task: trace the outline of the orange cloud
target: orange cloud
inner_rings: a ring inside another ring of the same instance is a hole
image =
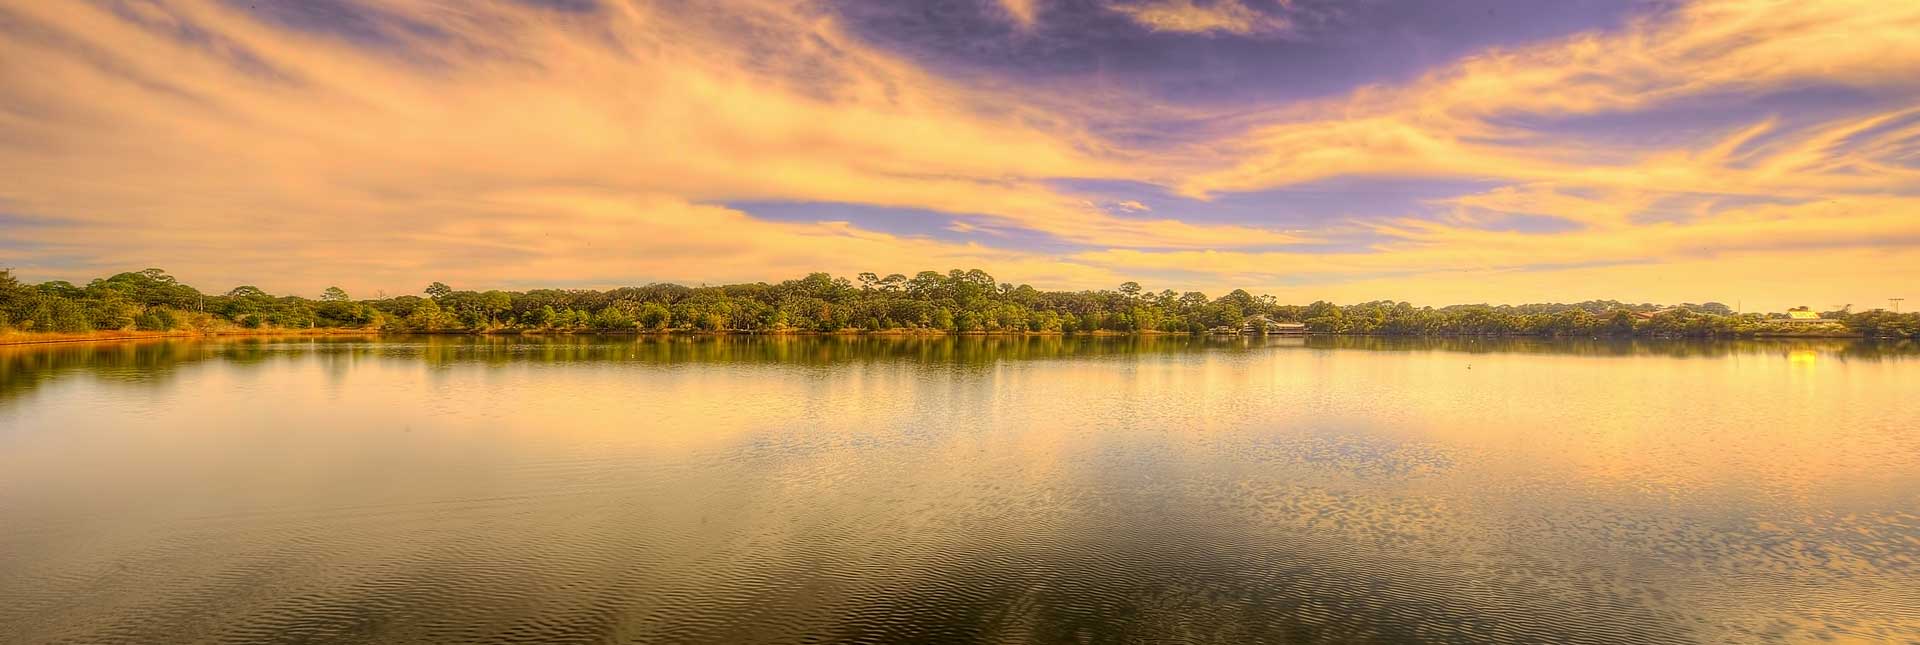
[[[1698,189],[1719,179],[1706,171],[1734,150],[1701,141],[1705,150],[1724,157],[1693,157],[1692,152],[1622,148],[1501,125],[1499,118],[1520,115],[1564,116],[1631,112],[1683,98],[1714,94],[1752,94],[1816,83],[1920,96],[1920,5],[1852,0],[1788,3],[1753,0],[1707,0],[1691,4],[1660,20],[1643,19],[1618,32],[1586,34],[1518,49],[1488,51],[1445,66],[1406,86],[1367,88],[1345,97],[1278,109],[1268,123],[1219,144],[1218,157],[1232,160],[1222,168],[1190,176],[1179,188],[1190,195],[1259,189],[1348,174],[1433,175],[1535,180],[1570,177],[1597,184],[1656,184],[1667,190]],[[1808,147],[1777,153],[1771,170],[1776,175],[1825,156],[1852,155],[1858,150],[1831,148],[1829,137],[1807,141]],[[1900,111],[1859,122],[1834,124],[1830,134],[1842,135],[1906,112]],[[1881,184],[1911,180],[1913,169],[1881,166]]]
[[[998,0],[999,5],[1016,24],[1025,29],[1031,29],[1036,25],[1038,12],[1036,4],[1039,0]]]
[[[1294,236],[1248,227],[1118,218],[1043,185],[1048,177],[1128,177],[1128,163],[1089,153],[1101,147],[1067,118],[942,81],[851,40],[823,15],[746,3],[724,12],[782,55],[770,60],[722,43],[741,28],[624,4],[589,27],[517,4],[476,4],[457,13],[429,2],[396,2],[387,8],[443,33],[390,35],[423,66],[376,49],[273,27],[217,3],[184,2],[140,4],[142,13],[220,34],[221,47],[171,38],[96,8],[24,3],[11,10],[49,37],[0,44],[9,65],[35,74],[9,74],[7,96],[55,118],[9,121],[8,133],[30,146],[10,148],[0,164],[14,180],[0,195],[25,211],[123,220],[157,209],[230,227],[259,212],[284,213],[334,202],[341,217],[377,201],[397,205],[486,186],[577,185],[676,195],[688,201],[751,200],[838,201],[975,214],[1072,240],[1127,245],[1182,246],[1287,242]],[[270,73],[234,64],[242,52]],[[86,54],[93,51],[114,52],[110,62]]]
[[[121,6],[0,0],[8,37],[0,40],[0,169],[0,261],[33,276],[73,278],[158,264],[202,285],[249,283],[306,292],[336,282],[360,292],[437,280],[558,284],[779,279],[806,272],[976,267],[1048,288],[1107,287],[1129,279],[1214,290],[1244,287],[1311,299],[1519,300],[1580,298],[1703,299],[1723,291],[1762,307],[1804,304],[1788,287],[1866,303],[1896,292],[1919,273],[1920,5],[1842,0],[1791,3],[1703,0],[1607,31],[1476,53],[1410,81],[1318,100],[1264,106],[1194,107],[1111,89],[1075,92],[939,74],[859,40],[814,4],[717,0],[698,11],[666,11],[643,2],[610,3],[594,14],[567,14],[514,2],[381,2],[394,23],[433,24],[432,33],[376,25],[367,42],[279,26],[237,5],[211,0],[142,0]],[[1431,201],[1424,212],[1352,212],[1309,231],[1277,220],[1206,221],[1176,203],[1145,203],[1063,190],[1059,178],[1145,182],[1194,198],[1291,186],[1340,176],[1471,178],[1485,189]],[[1725,122],[1659,140],[1579,136],[1515,124],[1526,119],[1633,115],[1684,100],[1761,95],[1814,85],[1850,88],[1880,99],[1818,118],[1792,114]],[[1144,0],[1110,5],[1151,30],[1260,38],[1286,29],[1274,14],[1242,1]],[[959,238],[884,234],[845,222],[768,222],[716,204],[748,201],[832,202],[897,208]],[[1110,139],[1091,125],[1161,121],[1214,123],[1204,135],[1162,146]],[[1006,229],[1030,230],[1074,251],[1048,252],[996,247]],[[1031,28],[1042,8],[1034,0],[998,0],[1009,19]]]
[[[1111,10],[1124,14],[1140,25],[1154,31],[1201,34],[1222,33],[1242,36],[1285,31],[1290,26],[1284,19],[1252,8],[1238,0],[1216,0],[1209,2],[1190,0],[1149,0],[1109,5]]]

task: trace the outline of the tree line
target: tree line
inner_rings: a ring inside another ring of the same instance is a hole
[[[1789,322],[1786,314],[1738,313],[1718,302],[1667,307],[1605,300],[1565,304],[1414,306],[1406,302],[1378,301],[1344,306],[1322,301],[1306,305],[1285,304],[1238,289],[1214,298],[1199,292],[1147,291],[1134,281],[1099,291],[1045,291],[998,281],[981,270],[881,275],[863,272],[853,280],[821,273],[783,282],[691,287],[665,283],[612,289],[458,290],[435,281],[420,294],[359,300],[332,286],[315,299],[268,293],[254,286],[239,286],[216,296],[184,284],[159,268],[98,278],[82,286],[60,280],[28,285],[0,269],[0,330],[72,333],[105,330],[351,329],[392,332],[754,332],[759,333],[916,331],[950,333],[1204,333],[1213,330],[1264,329],[1269,323],[1298,323],[1315,333],[1389,335],[1596,336],[1685,336],[1720,337],[1820,332],[1886,337],[1920,337],[1920,314],[1844,310],[1821,313],[1826,323]]]

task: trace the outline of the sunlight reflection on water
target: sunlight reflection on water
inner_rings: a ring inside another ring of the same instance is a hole
[[[1920,639],[1920,439],[1910,393],[1920,390],[1920,352],[1910,346],[1828,342],[1641,342],[1340,338],[426,338],[198,341],[0,348],[0,638],[8,642],[528,642],[1057,641],[1152,642],[1537,640],[1611,642]]]

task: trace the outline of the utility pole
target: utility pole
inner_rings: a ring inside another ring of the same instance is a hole
[[[1900,313],[1900,303],[1906,298],[1889,298],[1889,302],[1891,303],[1894,313]]]

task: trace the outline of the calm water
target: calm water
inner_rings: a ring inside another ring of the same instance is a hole
[[[579,643],[1533,641],[1573,642],[1920,641],[1920,348],[1841,343],[1648,343],[1234,339],[434,338],[158,342],[0,349],[0,643],[575,642]]]

